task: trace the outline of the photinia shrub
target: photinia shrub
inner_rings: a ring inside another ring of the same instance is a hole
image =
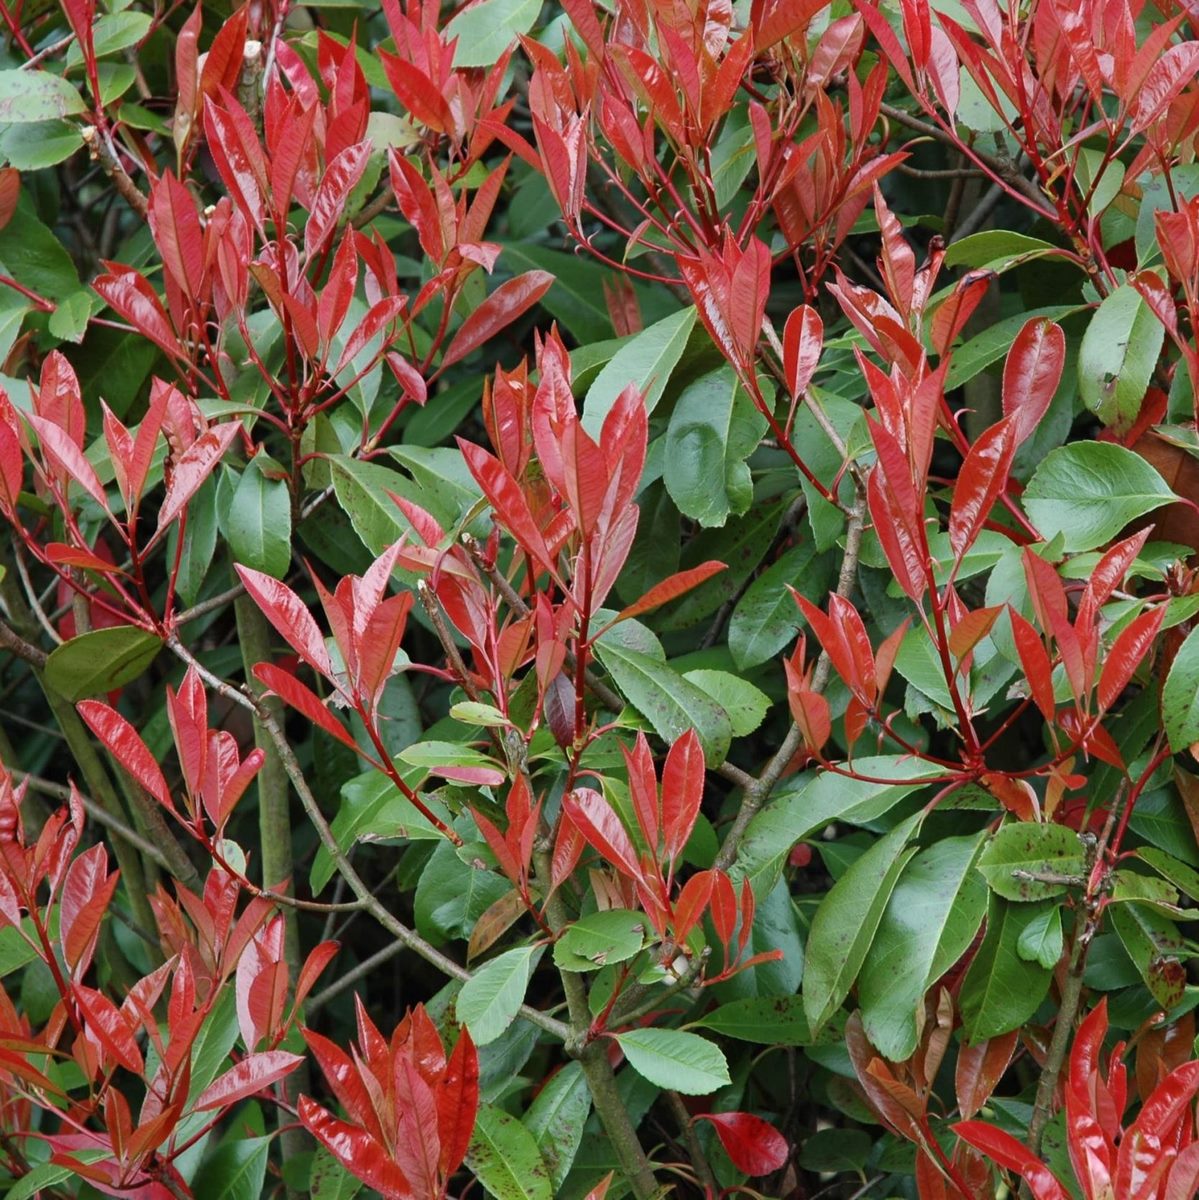
[[[0,1195],[65,1197],[584,1200],[673,1196],[947,1200],[1186,1200],[1198,1194],[1195,936],[1199,883],[1199,8],[1170,0],[562,2],[498,0],[149,5],[0,3]]]

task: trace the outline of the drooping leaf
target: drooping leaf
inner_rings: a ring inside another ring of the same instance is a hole
[[[537,1094],[523,1118],[523,1124],[533,1135],[550,1172],[554,1193],[558,1194],[573,1164],[583,1140],[587,1118],[591,1109],[591,1095],[580,1064],[573,1061],[557,1072]]]
[[[864,1029],[872,1044],[890,1061],[904,1061],[914,1052],[917,1043],[919,1011],[923,1005],[925,991],[967,951],[986,913],[986,888],[973,867],[981,842],[974,836],[949,838],[934,843],[911,859],[896,882],[860,976],[858,992]]]
[[[683,1031],[659,1028],[643,1028],[626,1031],[615,1037],[633,1069],[657,1086],[690,1095],[705,1095],[730,1084],[727,1064],[723,1054],[715,1044],[700,1036]]]
[[[477,969],[471,979],[463,985],[456,1002],[456,1016],[469,1030],[476,1045],[485,1045],[497,1039],[513,1021],[523,1001],[537,952],[536,947],[522,947],[504,952]]]
[[[51,652],[46,664],[46,679],[56,691],[72,702],[117,690],[140,676],[147,670],[162,647],[161,639],[149,631],[130,625],[93,630],[70,639]]]
[[[1079,391],[1085,405],[1105,424],[1121,430],[1129,428],[1135,422],[1162,348],[1165,329],[1136,288],[1124,283],[1106,296],[1092,316],[1082,340],[1078,358]]]
[[[1026,961],[1017,949],[1024,932],[1052,902],[1013,903],[993,895],[990,902],[984,939],[963,980],[960,995],[960,1008],[967,1036],[974,1042],[1003,1035],[1023,1024],[1039,1007],[1049,988],[1051,972],[1038,963]]]
[[[994,892],[1011,901],[1036,901],[1063,894],[1069,885],[1062,880],[1082,877],[1085,871],[1084,849],[1076,833],[1066,826],[1025,821],[1008,822],[997,832],[979,857],[978,868]]]
[[[868,954],[891,895],[906,864],[915,852],[907,844],[918,828],[923,815],[918,813],[900,823],[855,861],[824,898],[813,919],[805,954],[804,1009],[813,1033],[818,1033],[848,995]]]
[[[1179,752],[1199,741],[1199,628],[1191,632],[1176,653],[1162,688],[1161,699],[1161,710],[1163,725],[1172,751]]]
[[[705,526],[722,526],[730,515],[740,515],[748,509],[753,497],[752,480],[746,459],[754,450],[768,425],[740,386],[731,367],[726,366],[690,384],[680,395],[672,414],[666,440],[664,482],[680,511]]]
[[[646,414],[652,413],[668,384],[672,373],[681,360],[696,321],[696,310],[689,306],[651,325],[625,342],[600,371],[588,390],[584,406],[583,425],[593,436],[597,436],[608,413],[623,390],[631,383],[644,393]]]
[[[709,767],[724,761],[732,738],[732,726],[726,711],[703,690],[689,682],[663,662],[609,640],[596,643],[598,657],[628,701],[640,711],[664,740],[673,742],[689,729],[694,729],[700,738]]]
[[[490,1194],[498,1200],[553,1200],[551,1175],[531,1132],[512,1115],[488,1103],[479,1107],[475,1130],[466,1158],[466,1164]]]
[[[1043,536],[1048,540],[1060,534],[1066,551],[1088,551],[1114,538],[1129,522],[1177,499],[1156,470],[1138,455],[1116,444],[1082,441],[1053,450],[1045,457],[1027,486],[1023,498],[1024,507]]]
[[[67,80],[46,70],[10,70],[0,70],[0,125],[47,121],[82,114],[87,106],[81,95]]]

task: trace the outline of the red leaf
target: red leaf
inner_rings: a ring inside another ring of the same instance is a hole
[[[705,781],[705,767],[703,751],[696,730],[690,729],[675,742],[668,754],[662,776],[662,817],[665,853],[671,861],[677,859],[689,839],[699,812]]]
[[[806,391],[818,364],[823,346],[823,323],[817,310],[806,304],[798,307],[791,312],[784,328],[783,346],[784,354],[784,372],[787,388],[794,398]]]
[[[608,862],[633,880],[641,881],[643,877],[633,845],[619,818],[606,799],[593,789],[582,788],[571,791],[563,799],[563,810],[584,839]]]
[[[322,250],[344,214],[348,195],[361,179],[370,155],[371,145],[370,141],[362,141],[343,150],[326,168],[314,198],[305,227],[305,252],[310,258]]]
[[[414,1200],[414,1195],[407,1179],[398,1166],[388,1158],[384,1147],[363,1128],[340,1120],[305,1095],[299,1099],[299,1116],[304,1126],[352,1175],[380,1193],[387,1200]]]
[[[117,1008],[103,993],[87,987],[76,985],[73,990],[74,998],[84,1018],[88,1029],[120,1065],[139,1075],[144,1071],[144,1062],[130,1026]]]
[[[967,612],[952,629],[948,642],[949,651],[960,661],[973,650],[980,640],[988,635],[996,620],[1003,610],[1002,606],[993,606]]]
[[[458,1168],[465,1156],[473,1132],[479,1101],[479,1067],[477,1051],[467,1029],[463,1027],[447,1064],[445,1072],[436,1089],[437,1118],[441,1144],[439,1166],[442,1177],[448,1179]]]
[[[1056,709],[1052,679],[1052,666],[1042,639],[1033,626],[1014,608],[1009,608],[1009,614],[1014,640],[1033,700],[1047,721],[1053,722]]]
[[[1099,681],[1098,696],[1101,709],[1106,711],[1117,700],[1139,666],[1149,655],[1165,616],[1165,605],[1160,605],[1141,614],[1124,629],[1114,642],[1104,662]]]
[[[241,77],[244,59],[248,17],[247,6],[242,5],[222,26],[215,37],[205,58],[200,79],[200,93],[205,96],[217,95],[222,90],[233,92]]]
[[[254,666],[253,674],[260,682],[321,729],[357,753],[361,751],[354,739],[314,692],[283,667],[269,663],[259,663]]]
[[[531,511],[527,500],[516,481],[500,461],[480,447],[458,438],[458,444],[469,469],[506,529],[516,540],[522,549],[534,559],[540,567],[556,577],[553,558]]]
[[[713,560],[674,574],[650,588],[639,600],[621,610],[611,624],[642,614],[670,602],[695,588],[714,575],[727,568],[726,564]]]
[[[507,326],[540,300],[554,283],[554,277],[546,271],[533,270],[507,281],[490,294],[463,322],[443,356],[439,370],[443,371],[449,366],[465,357]]]
[[[193,1106],[196,1111],[226,1108],[247,1097],[256,1094],[289,1074],[303,1061],[303,1057],[280,1049],[251,1054],[223,1073],[198,1097]]]
[[[1013,418],[1008,417],[1000,421],[985,431],[970,448],[955,484],[949,519],[949,539],[957,560],[961,559],[977,538],[992,508],[1005,489],[1016,447]]]
[[[873,527],[896,580],[906,595],[919,603],[927,587],[927,580],[921,548],[913,539],[909,521],[887,480],[881,465],[876,464],[867,477],[867,499]]]
[[[60,941],[64,957],[74,976],[80,978],[90,964],[101,924],[119,879],[119,872],[107,874],[107,853],[103,845],[96,845],[75,859],[66,872],[60,900]]]
[[[1017,335],[1008,354],[1003,372],[1002,401],[1005,416],[1014,417],[1014,444],[1019,447],[1030,436],[1049,408],[1063,371],[1066,347],[1065,336],[1059,325],[1044,319],[1033,319],[1026,323]]]
[[[789,1147],[786,1139],[772,1125],[758,1117],[744,1112],[699,1114],[694,1120],[704,1120],[712,1124],[721,1143],[735,1167],[746,1175],[757,1176],[769,1174],[782,1169],[788,1161]]]
[[[83,700],[76,706],[80,716],[115,758],[145,790],[167,808],[173,809],[167,784],[156,760],[134,727],[114,709],[102,702],[94,700]]]
[[[152,188],[147,216],[155,242],[162,257],[164,267],[173,277],[183,295],[195,301],[202,297],[205,269],[204,239],[194,199],[186,187],[167,169]]]
[[[26,419],[37,434],[42,452],[51,467],[63,472],[77,483],[107,512],[108,506],[104,490],[94,469],[81,450],[59,426],[44,418],[31,414],[26,414]]]
[[[329,940],[320,943],[310,952],[301,967],[297,981],[292,1006],[297,1009],[301,1006],[319,977],[340,952],[340,943]]]
[[[945,356],[983,298],[995,277],[992,272],[973,272],[960,280],[946,300],[938,306],[932,320],[931,337],[933,347],[938,355]]]
[[[191,444],[174,465],[164,499],[158,515],[157,531],[161,532],[180,514],[206,479],[211,475],[242,427],[240,421],[232,421],[221,425],[212,426]]]
[[[308,608],[287,585],[263,573],[238,564],[236,569],[243,586],[278,632],[305,662],[320,674],[332,679],[333,669],[322,635]]]
[[[162,349],[170,358],[179,359],[183,354],[173,329],[158,297],[146,279],[134,268],[114,263],[105,263],[109,273],[94,279],[92,287],[109,306],[133,325],[136,329]]]
[[[1005,1169],[1016,1171],[1027,1181],[1035,1200],[1069,1200],[1068,1194],[1043,1163],[1011,1135],[984,1122],[976,1121],[964,1121],[953,1126],[954,1132],[968,1144],[981,1151]]]
[[[1149,537],[1152,528],[1147,528],[1117,543],[1104,553],[1095,566],[1087,583],[1086,594],[1096,610],[1106,604],[1117,587],[1123,583],[1127,574]]]
[[[374,304],[362,321],[347,340],[339,361],[331,374],[337,375],[357,357],[359,353],[385,329],[401,316],[407,304],[407,297],[402,295],[384,297]],[[382,350],[388,346],[388,339],[384,338]]]
[[[958,1105],[964,1119],[972,1118],[986,1103],[1010,1063],[1019,1038],[1019,1029],[979,1043],[964,1042],[959,1049],[955,1073],[955,1090]]]
[[[232,96],[225,95],[225,108],[206,98],[204,106],[204,121],[208,148],[218,171],[232,198],[245,217],[261,231],[265,198],[269,190],[265,158],[255,130],[248,116]]]
[[[20,176],[18,171],[11,167],[0,168],[0,231],[8,224],[16,210],[20,192]]]
[[[1172,46],[1157,59],[1137,93],[1133,105],[1133,122],[1130,134],[1138,134],[1163,115],[1185,86],[1194,80],[1199,64],[1199,42],[1190,41]]]
[[[702,916],[710,901],[716,877],[712,870],[703,870],[691,876],[681,890],[673,906],[673,930],[675,941],[679,943],[683,942]]]

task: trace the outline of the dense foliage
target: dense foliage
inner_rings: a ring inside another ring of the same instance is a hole
[[[0,1194],[246,1200],[260,1196],[527,1199],[729,1195],[807,1198],[1186,1200],[1199,1193],[1193,967],[1199,880],[1199,432],[1199,7],[1182,0],[693,0],[495,0],[221,4],[0,0],[0,550]]]

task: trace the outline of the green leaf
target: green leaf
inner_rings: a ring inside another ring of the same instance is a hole
[[[981,843],[980,836],[945,838],[917,854],[903,870],[889,900],[858,981],[858,995],[865,1031],[873,1045],[890,1061],[905,1061],[916,1050],[919,1020],[927,988],[952,967],[971,945],[987,910],[986,888],[973,868]]]
[[[994,836],[979,858],[978,867],[993,891],[1009,900],[1023,902],[1040,900],[1066,893],[1068,884],[1027,876],[1082,877],[1087,869],[1082,845],[1077,834],[1066,826],[1019,821],[1006,823]]]
[[[456,67],[492,67],[518,36],[526,34],[533,28],[542,7],[542,0],[483,0],[460,11],[444,29],[443,38],[446,43],[458,38],[453,60]]]
[[[1107,913],[1112,926],[1156,1003],[1166,1010],[1172,1009],[1182,1001],[1187,981],[1185,971],[1179,959],[1184,949],[1183,940],[1175,923],[1144,904],[1129,903],[1108,906]]]
[[[291,560],[291,498],[286,482],[281,478],[268,478],[268,471],[276,475],[280,470],[264,452],[259,452],[245,468],[233,494],[225,522],[225,532],[234,561],[282,580],[287,573]]]
[[[83,138],[76,126],[66,121],[54,120],[9,126],[0,133],[0,153],[12,167],[22,171],[40,170],[58,164],[76,152],[83,144]]]
[[[1077,364],[1080,395],[1086,407],[1106,425],[1128,430],[1136,419],[1162,348],[1165,329],[1136,289],[1124,283],[1107,295],[1092,316],[1081,342]]]
[[[541,306],[573,335],[580,344],[603,341],[614,335],[603,292],[603,282],[612,277],[612,272],[593,260],[531,242],[506,242],[499,262],[502,267],[514,273],[535,269],[546,270],[555,276],[555,282],[541,302]],[[649,324],[657,321],[678,310],[678,305],[668,289],[633,283],[644,320]]]
[[[229,1055],[240,1034],[234,990],[226,990],[220,997],[201,1027],[191,1048],[191,1070],[189,1100],[194,1100],[229,1064]]]
[[[790,584],[806,598],[815,602],[829,591],[833,570],[831,557],[816,553],[812,542],[806,538],[802,544],[791,549],[758,576],[737,603],[729,622],[728,644],[737,666],[744,670],[771,659],[788,645],[804,622],[798,606],[785,585]]]
[[[411,525],[387,493],[393,492],[424,507],[448,530],[453,525],[454,513],[447,514],[434,497],[429,496],[404,475],[374,463],[366,463],[344,456],[330,456],[332,478],[337,499],[364,545],[376,556],[404,535],[412,533]]]
[[[509,727],[513,724],[500,710],[489,704],[473,701],[463,701],[451,706],[449,715],[454,719],[465,724],[494,728]]]
[[[497,1039],[514,1020],[525,996],[537,947],[522,947],[507,951],[490,960],[475,972],[471,979],[464,983],[456,1001],[457,1020],[466,1025],[477,1045],[485,1045]]]
[[[615,1036],[631,1067],[646,1079],[659,1087],[690,1095],[707,1095],[731,1083],[725,1056],[715,1044],[700,1036],[683,1031],[641,1027]]]
[[[759,728],[771,705],[770,698],[758,688],[739,676],[720,670],[694,670],[684,673],[683,678],[699,687],[719,704],[728,713],[734,737],[745,737]]]
[[[271,1139],[267,1136],[224,1142],[203,1160],[192,1184],[193,1193],[209,1200],[259,1200],[263,1192]]]
[[[1155,847],[1141,847],[1135,852],[1139,858],[1161,874],[1173,886],[1193,900],[1199,901],[1199,873],[1192,867],[1173,856]]]
[[[71,1167],[47,1162],[34,1167],[14,1183],[4,1194],[5,1200],[32,1200],[44,1191],[53,1189],[59,1184],[79,1176]],[[75,1150],[70,1155],[82,1163],[92,1163],[109,1156],[101,1151],[93,1150]]]
[[[923,820],[923,813],[913,814],[876,842],[849,867],[824,898],[813,918],[805,953],[804,1010],[814,1034],[818,1032],[842,1004],[865,961],[891,895],[909,858],[916,852],[906,845]]]
[[[594,645],[599,658],[626,699],[648,720],[660,737],[672,743],[689,729],[694,728],[703,746],[706,764],[713,768],[725,760],[732,737],[732,724],[725,710],[705,692],[660,661],[611,641],[601,640]]]
[[[759,900],[766,895],[778,878],[784,862],[795,843],[820,831],[834,820],[858,825],[875,821],[906,796],[922,786],[922,779],[936,776],[938,769],[910,758],[879,756],[855,759],[855,768],[863,778],[851,779],[829,772],[798,776],[779,788],[772,800],[750,821],[733,872],[738,878],[749,877]],[[871,777],[893,779],[911,778],[912,783],[870,783]]]
[[[41,122],[81,114],[86,110],[85,102],[76,89],[64,79],[45,70],[17,70],[0,70],[0,125]]]
[[[0,231],[0,258],[6,273],[26,287],[57,303],[80,290],[80,282],[74,263],[58,238],[33,213],[23,200],[7,223]]]
[[[667,489],[681,512],[704,526],[722,526],[730,515],[746,513],[753,498],[753,481],[746,459],[755,449],[768,424],[741,387],[732,368],[726,365],[688,385],[682,392],[674,408],[667,433],[664,480]]]
[[[317,1147],[312,1163],[309,1178],[309,1200],[351,1200],[363,1187],[362,1182],[349,1173],[333,1155],[323,1145]]]
[[[118,12],[105,13],[95,20],[93,28],[93,41],[96,57],[101,58],[128,48],[142,41],[150,31],[153,21],[149,13],[125,10]],[[83,65],[82,51],[77,41],[69,47],[64,60],[68,68]]]
[[[592,436],[597,436],[608,413],[623,390],[632,383],[644,393],[646,414],[653,412],[683,354],[697,318],[697,309],[689,307],[664,318],[629,338],[601,370],[588,390],[585,398],[583,425]]]
[[[617,909],[597,912],[584,917],[567,928],[554,945],[554,960],[559,969],[574,972],[593,971],[611,963],[622,962],[636,955],[644,944],[648,924],[643,913],[628,910]]]
[[[1052,970],[1060,960],[1063,948],[1063,934],[1060,908],[1052,907],[1038,912],[1034,919],[1022,930],[1017,942],[1017,954],[1026,961],[1037,963],[1044,968]]]
[[[800,995],[771,997],[767,996],[750,997],[729,1002],[700,1018],[695,1024],[726,1037],[758,1044],[771,1045],[804,1046],[813,1042],[812,1033],[803,1009],[803,999]]]
[[[1191,631],[1176,654],[1162,688],[1161,707],[1163,726],[1168,738],[1170,749],[1177,753],[1199,741],[1199,628]]]
[[[550,1173],[554,1194],[559,1194],[581,1144],[587,1119],[591,1109],[591,1096],[581,1065],[577,1062],[570,1062],[553,1076],[538,1093],[523,1118],[523,1123],[533,1136]]]
[[[162,647],[162,641],[155,634],[133,626],[127,625],[94,630],[71,639],[51,652],[45,667],[46,679],[55,690],[72,702],[116,690],[140,676],[150,665]]]
[[[1052,971],[1020,957],[1018,944],[1028,926],[1039,919],[1049,904],[1014,904],[992,895],[988,914],[986,934],[964,978],[960,995],[960,1009],[968,1038],[974,1042],[1001,1035],[1025,1023],[1039,1007],[1049,988]]]
[[[369,770],[341,784],[341,805],[329,826],[344,853],[358,841],[441,841],[443,837],[428,819],[381,770]],[[309,881],[313,894],[320,893],[335,874],[334,861],[324,846],[318,846]],[[427,792],[420,798],[447,824],[450,819],[449,813]]]
[[[187,506],[187,520],[183,526],[183,548],[179,560],[179,569],[176,584],[178,594],[185,605],[193,605],[199,596],[213,559],[218,533],[217,506],[217,490],[213,480],[206,479]],[[171,525],[168,554],[169,561],[175,561],[175,551],[181,523],[176,522]]]
[[[461,860],[450,843],[442,840],[420,874],[413,900],[413,912],[418,931],[426,938],[437,942],[468,938],[477,920],[492,904],[511,889],[511,883],[494,872],[469,865]]]
[[[1132,520],[1177,499],[1158,472],[1138,454],[1115,444],[1087,441],[1052,449],[1035,472],[1023,495],[1024,507],[1046,541],[1062,534],[1064,550],[1070,552],[1090,550],[1112,539]]]
[[[530,1131],[513,1116],[488,1103],[479,1107],[474,1134],[466,1156],[466,1164],[490,1194],[500,1200],[553,1200],[553,1187],[549,1170]]]
[[[945,252],[944,266],[965,266],[970,268],[993,267],[998,263],[1006,263],[1014,259],[1027,259],[1057,252],[1058,248],[1041,239],[1003,229],[995,229],[973,234],[954,242]]]
[[[49,332],[54,336],[64,341],[79,343],[83,340],[93,308],[93,294],[82,289],[59,301],[55,311],[50,315],[48,323]]]

